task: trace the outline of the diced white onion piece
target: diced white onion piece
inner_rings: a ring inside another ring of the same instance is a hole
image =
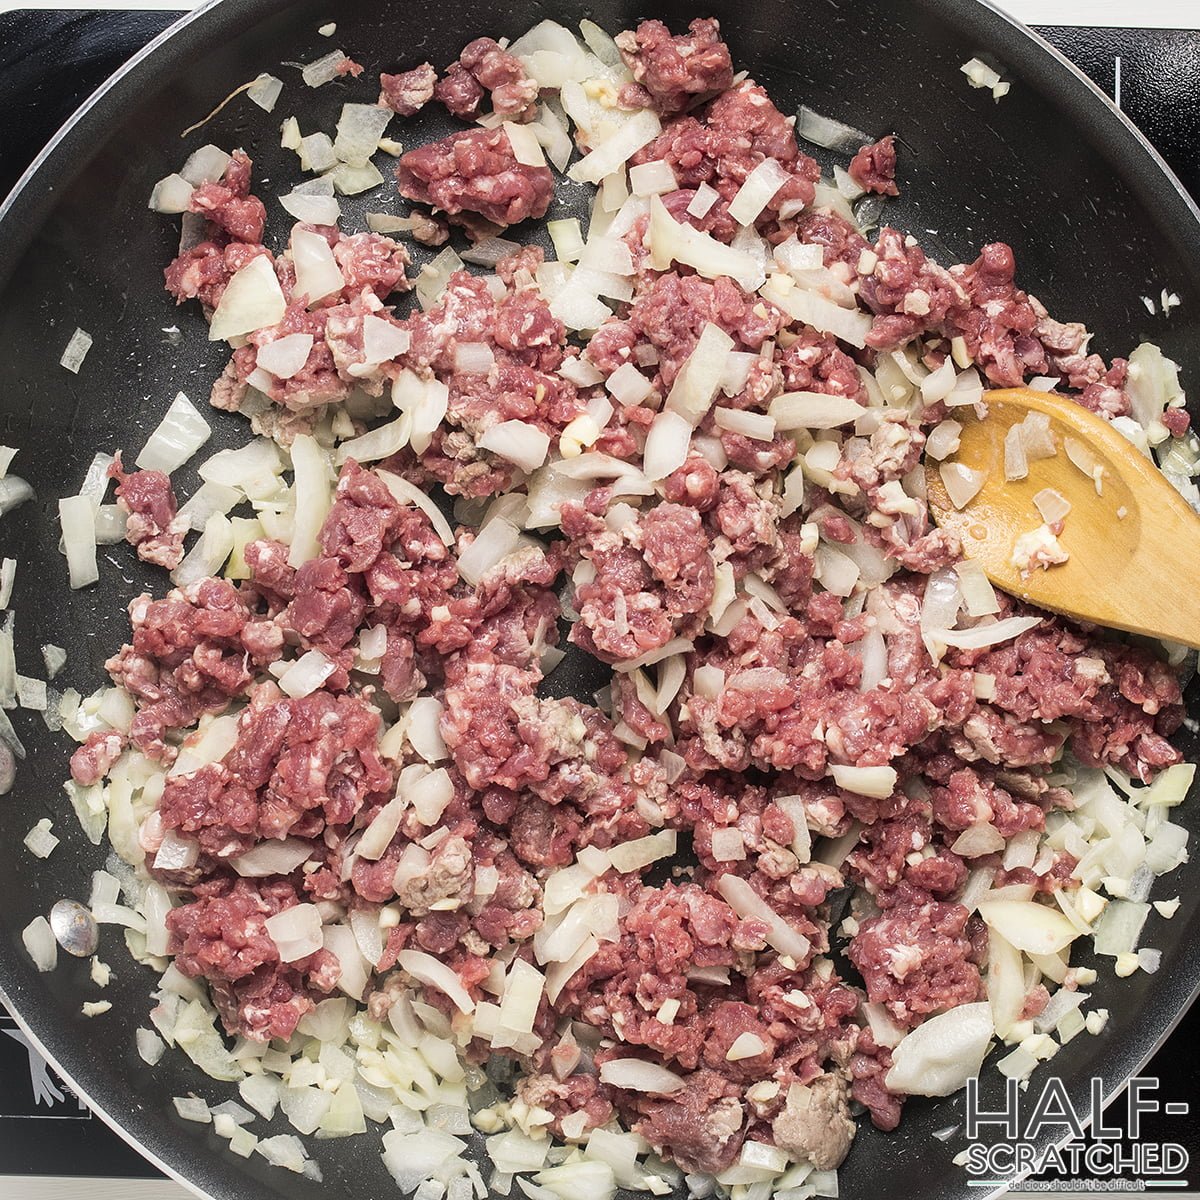
[[[447,385],[435,379],[422,380],[413,371],[406,369],[395,379],[392,388],[392,404],[402,412],[411,425],[411,432],[408,440],[416,454],[422,454],[428,449],[433,435],[446,415],[449,399],[449,391]]]
[[[182,870],[194,866],[199,857],[199,843],[193,838],[182,836],[175,828],[165,832],[154,860],[155,870]]]
[[[565,171],[573,150],[573,144],[566,123],[550,103],[542,103],[538,108],[537,118],[529,126],[542,146],[554,167],[560,172]]]
[[[826,543],[822,543],[816,547],[815,555],[814,576],[826,591],[841,597],[847,597],[852,594],[860,579],[861,569],[858,564],[844,552]]]
[[[397,958],[397,964],[416,980],[440,991],[463,1013],[471,1013],[475,1006],[456,973],[447,965],[424,951],[407,949],[401,951]]]
[[[339,77],[341,65],[347,61],[347,57],[342,50],[336,49],[306,65],[301,72],[305,84],[313,88],[321,86]]]
[[[687,459],[692,432],[692,426],[684,416],[672,410],[663,410],[654,417],[647,433],[643,458],[643,467],[646,478],[655,481],[665,478],[684,464]]]
[[[738,861],[746,859],[746,849],[744,839],[740,830],[735,827],[722,827],[713,830],[711,837],[711,857],[718,862]]]
[[[309,695],[320,688],[324,682],[337,668],[337,663],[318,650],[313,649],[306,652],[287,666],[278,679],[279,686],[284,693],[293,698],[300,698]]]
[[[521,244],[501,237],[490,237],[478,241],[461,252],[461,258],[465,262],[493,268],[502,260],[520,252]]]
[[[599,183],[601,179],[618,169],[630,158],[661,133],[661,121],[651,109],[640,111],[621,125],[608,137],[580,160],[573,165],[568,172],[569,177],[577,182]]]
[[[264,344],[258,348],[256,356],[256,365],[281,380],[290,379],[305,367],[313,344],[313,335],[308,333],[293,333]]]
[[[626,362],[610,375],[605,384],[606,389],[619,404],[627,407],[639,405],[653,393],[653,383],[632,363]]]
[[[929,1018],[906,1035],[892,1050],[892,1065],[885,1078],[886,1086],[894,1092],[932,1096],[950,1095],[964,1087],[967,1080],[978,1076],[985,1056],[995,1031],[989,1002],[982,1001],[955,1007]]]
[[[25,846],[37,858],[44,859],[48,857],[58,845],[60,840],[51,831],[52,822],[48,818],[44,818],[34,825],[22,841]]]
[[[460,373],[485,375],[491,370],[495,360],[491,346],[484,342],[474,343],[461,342],[455,346],[454,354],[455,370]]]
[[[1004,464],[1005,480],[1010,481],[1015,481],[1028,477],[1028,468],[1025,444],[1021,436],[1021,425],[1014,425],[1009,428],[1004,441]]]
[[[860,349],[865,347],[872,320],[870,315],[857,309],[845,308],[821,295],[798,286],[786,287],[781,283],[787,276],[773,276],[761,293],[795,320],[832,335]]]
[[[607,853],[613,867],[622,874],[641,869],[661,859],[671,857],[676,851],[677,839],[675,830],[662,830],[654,834],[610,847]]]
[[[233,276],[223,293],[213,316],[209,330],[209,340],[232,339],[279,323],[285,315],[287,304],[272,265],[266,255],[258,255]]]
[[[371,365],[392,361],[408,351],[411,344],[411,334],[409,330],[400,328],[391,322],[373,314],[367,314],[362,321],[364,362]]]
[[[668,193],[676,190],[678,186],[673,168],[664,160],[654,160],[632,167],[629,172],[629,182],[632,193],[637,196],[644,197]]]
[[[205,183],[216,182],[223,178],[232,156],[213,145],[208,144],[193,152],[185,162],[179,173],[186,181],[195,186]]]
[[[1143,926],[1149,914],[1150,906],[1146,903],[1114,899],[1108,906],[1097,924],[1094,937],[1094,949],[1096,954],[1111,957],[1134,952]]]
[[[443,709],[442,703],[432,696],[421,696],[412,701],[407,711],[407,737],[414,750],[428,763],[444,761],[449,754],[440,733],[440,721]]]
[[[212,436],[209,424],[183,392],[178,392],[162,420],[151,435],[135,462],[138,467],[145,470],[157,470],[169,475],[190,459]]]
[[[734,349],[733,339],[715,324],[710,322],[705,324],[693,349],[679,370],[666,400],[666,409],[684,416],[692,426],[698,425],[709,410],[721,382],[726,356]]]
[[[550,436],[536,426],[520,420],[508,420],[492,426],[478,440],[478,445],[513,463],[526,473],[531,473],[544,464],[549,450]]]
[[[245,877],[256,878],[278,875],[288,875],[312,856],[313,850],[311,843],[298,838],[288,838],[280,840],[266,840],[245,853],[231,860],[230,864],[238,874]]]
[[[152,191],[148,205],[151,210],[166,214],[180,214],[188,211],[194,188],[192,184],[178,174],[170,174],[157,182]]]
[[[802,104],[797,113],[796,133],[798,137],[818,146],[848,154],[852,154],[872,140],[868,135],[849,125],[818,113]]]
[[[355,1000],[362,1000],[366,990],[369,974],[366,963],[352,928],[343,924],[323,926],[322,947],[337,958],[341,967],[338,984],[340,990]]]
[[[6,474],[0,481],[0,515],[7,513],[35,496],[34,490],[28,482],[18,476]]]
[[[63,534],[63,549],[68,563],[70,586],[75,589],[85,587],[98,581],[99,575],[96,557],[95,512],[92,501],[86,496],[74,496],[61,499],[58,504]]]
[[[471,545],[460,553],[458,562],[460,575],[470,584],[477,584],[485,574],[516,549],[519,543],[520,531],[507,519],[496,517],[479,531]]]
[[[22,942],[28,954],[40,972],[49,972],[55,968],[57,961],[57,943],[49,923],[44,916],[37,916],[22,931]]]
[[[993,69],[977,58],[972,58],[962,65],[960,69],[967,77],[970,84],[973,88],[983,88],[992,89],[1001,83],[1001,76]]]
[[[703,219],[720,198],[720,194],[707,183],[702,182],[697,189],[686,210],[689,215],[698,219]]]
[[[986,923],[1019,950],[1039,954],[1057,954],[1079,935],[1072,923],[1059,911],[1046,905],[1027,900],[983,900],[978,906],[978,911]]]
[[[965,559],[955,564],[954,569],[958,577],[964,608],[969,616],[975,618],[996,614],[1001,610],[994,589],[977,560]]]
[[[289,565],[299,567],[317,555],[319,547],[319,534],[332,503],[333,490],[330,467],[324,450],[311,435],[297,435],[293,442],[291,452],[295,480],[293,490],[295,501],[293,533],[288,556]]]
[[[268,113],[273,111],[283,88],[283,81],[268,73],[260,73],[247,89],[247,98]]]
[[[839,764],[831,764],[830,772],[837,786],[853,793],[880,799],[885,799],[891,796],[895,789],[897,781],[897,774],[895,768],[888,766],[878,766],[862,767]]]
[[[600,1066],[599,1075],[602,1082],[619,1089],[657,1095],[671,1095],[683,1089],[685,1085],[684,1078],[660,1065],[636,1058],[611,1059]]]
[[[1034,495],[1033,502],[1047,524],[1053,524],[1064,519],[1071,510],[1071,505],[1061,493],[1051,488],[1044,488]]]
[[[729,204],[728,215],[741,226],[750,226],[756,221],[790,177],[785,168],[775,159],[767,158],[752,169]]]
[[[433,500],[408,481],[388,471],[379,470],[375,473],[384,482],[395,499],[402,504],[413,504],[423,511],[446,546],[454,545],[454,536],[450,525]]]
[[[276,944],[281,961],[286,963],[296,961],[314,953],[323,947],[321,912],[315,904],[303,903],[291,907],[265,919],[266,931]]]
[[[939,475],[955,508],[961,510],[977,496],[987,478],[986,472],[969,468],[962,464],[942,462],[939,467]]]
[[[321,234],[295,226],[291,232],[290,247],[296,275],[295,294],[305,296],[309,307],[327,296],[340,292],[345,286],[345,281],[328,241]]]
[[[735,912],[741,917],[761,920],[769,926],[767,941],[781,954],[789,955],[800,962],[806,958],[811,948],[809,939],[797,931],[768,905],[745,879],[732,874],[722,874],[717,881],[717,890]]]
[[[418,819],[427,827],[435,826],[454,797],[453,782],[444,767],[425,774],[408,788],[407,797]]]
[[[546,162],[541,143],[533,129],[528,125],[505,121],[503,126],[515,159],[522,165],[536,168],[545,167]]]
[[[390,109],[381,105],[346,103],[343,107],[337,124],[334,142],[334,152],[339,161],[355,166],[364,166],[376,151],[380,140],[393,115]]]
[[[981,403],[984,397],[984,391],[982,382],[977,372],[971,367],[958,374],[954,387],[944,401],[948,408],[971,406]]]
[[[652,196],[650,202],[649,238],[651,266],[657,270],[667,270],[674,261],[689,266],[706,278],[731,277],[748,292],[758,290],[763,281],[763,270],[753,255],[739,251],[690,226],[677,223],[670,215],[659,196]],[[863,314],[869,328],[870,318]]]
[[[1041,623],[1041,617],[1010,617],[990,624],[982,624],[967,630],[937,630],[935,634],[937,640],[946,645],[962,649],[979,649],[1002,643],[1016,637]]]
[[[714,422],[717,427],[756,440],[769,442],[775,437],[776,425],[774,418],[768,415],[742,410],[731,409],[717,406],[713,411]]]
[[[791,273],[819,271],[824,267],[824,247],[817,243],[801,243],[794,234],[772,250],[775,260]]]
[[[223,514],[215,513],[208,519],[201,537],[180,563],[171,573],[170,578],[177,587],[184,587],[201,579],[219,574],[233,549],[234,537],[232,524]]]
[[[962,425],[956,421],[948,419],[941,422],[931,430],[927,437],[925,450],[929,456],[940,461],[946,458],[959,448]]]
[[[374,428],[359,436],[340,443],[337,452],[337,460],[340,465],[351,458],[361,463],[377,461],[388,458],[399,452],[410,440],[412,422],[405,414],[394,420]]]
[[[939,368],[927,375],[920,383],[921,396],[926,405],[932,405],[947,398],[954,389],[957,379],[953,359],[948,355]]]

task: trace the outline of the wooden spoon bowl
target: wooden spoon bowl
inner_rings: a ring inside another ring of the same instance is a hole
[[[987,416],[981,420],[972,408],[954,410],[953,418],[963,424],[958,450],[945,460],[986,474],[980,491],[959,510],[951,501],[938,462],[926,460],[929,511],[938,525],[961,535],[964,555],[979,562],[994,585],[1037,606],[1100,625],[1200,647],[1200,518],[1148,458],[1108,422],[1063,396],[1020,388],[985,392]],[[1053,489],[1071,504],[1057,541],[1069,558],[1057,565],[1024,569],[1013,560],[1016,539],[1044,524],[1033,498],[1044,489]],[[1028,477],[1010,481],[1005,479],[1005,439],[1011,427],[1020,423],[1032,412],[1047,415],[1056,454],[1028,462]],[[1082,444],[1098,469],[1094,478],[1072,462],[1066,451],[1066,439]]]

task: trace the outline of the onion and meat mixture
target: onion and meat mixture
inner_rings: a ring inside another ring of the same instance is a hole
[[[1198,455],[1174,367],[1152,344],[1110,362],[1018,285],[1013,251],[999,242],[948,268],[877,217],[897,188],[898,148],[802,109],[800,125],[734,63],[713,19],[676,34],[654,19],[616,36],[544,23],[511,45],[480,37],[443,74],[422,63],[369,83],[340,51],[305,70],[355,92],[330,136],[284,120],[281,135],[311,179],[270,202],[254,195],[249,154],[205,146],[156,188],[152,208],[183,214],[183,246],[166,270],[166,289],[232,350],[210,403],[248,419],[256,438],[201,462],[199,491],[179,505],[169,476],[209,438],[207,419],[181,394],[133,467],[105,455],[63,513],[73,583],[94,579],[95,543],[124,535],[142,559],[171,570],[172,589],[131,602],[131,639],[106,663],[112,686],[61,706],[77,748],[67,791],[94,842],[106,831],[116,855],[94,879],[91,909],[163,976],[139,1049],[150,1062],[172,1045],[239,1090],[242,1103],[180,1098],[180,1116],[214,1121],[234,1150],[319,1176],[320,1145],[252,1122],[281,1110],[299,1134],[336,1138],[388,1121],[383,1158],[401,1188],[427,1200],[522,1192],[536,1200],[611,1197],[616,1186],[753,1200],[830,1195],[859,1123],[896,1129],[907,1096],[954,1092],[1000,1042],[999,1069],[1022,1079],[1079,1031],[1101,1032],[1106,1012],[1090,1008],[1083,940],[1120,974],[1157,969],[1159,952],[1137,944],[1178,902],[1148,900],[1152,880],[1186,860],[1186,833],[1168,819],[1194,774],[1168,738],[1181,724],[1182,651],[1088,629],[996,592],[953,535],[930,526],[923,470],[936,460],[961,504],[975,493],[952,461],[964,410],[986,414],[987,388],[1025,384],[1062,393],[1122,428],[1193,499]],[[551,220],[554,259],[523,241],[565,178],[592,192],[590,220]],[[406,149],[385,131],[436,103],[466,123],[442,140]],[[600,692],[570,698],[554,676],[565,654],[612,669]],[[347,229],[338,197],[381,188],[363,231]],[[1033,426],[1013,442],[1014,459],[1067,452]],[[797,137],[844,154],[831,183]],[[393,156],[403,216],[373,159]],[[486,1178],[465,1154],[474,1132],[486,1134]],[[1030,550],[1031,570],[1057,561],[1044,538]]]

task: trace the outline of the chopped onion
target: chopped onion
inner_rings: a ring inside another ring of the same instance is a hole
[[[769,442],[774,439],[776,432],[776,422],[772,416],[747,411],[716,407],[713,411],[714,422],[716,426],[755,440]]]
[[[449,756],[440,732],[440,721],[443,710],[441,702],[432,696],[419,696],[410,703],[406,716],[406,735],[413,748],[428,764],[443,761]]]
[[[492,426],[478,440],[478,445],[513,463],[526,473],[531,473],[544,464],[549,450],[550,436],[534,425],[518,420],[508,420]]]
[[[710,322],[705,324],[693,349],[678,371],[666,401],[666,409],[685,417],[690,425],[697,426],[709,410],[722,380],[726,356],[733,350],[734,340],[716,325]]]
[[[306,364],[313,345],[313,335],[308,333],[293,333],[266,343],[258,348],[256,356],[256,365],[281,380],[290,379],[300,371]]]
[[[573,150],[573,145],[566,122],[555,105],[546,101],[539,105],[537,118],[528,125],[542,146],[554,167],[560,172],[565,171]]]
[[[483,576],[517,548],[520,538],[520,531],[509,521],[499,517],[492,520],[479,531],[474,540],[459,556],[459,572],[469,584],[477,584]]]
[[[209,340],[232,339],[279,323],[285,315],[287,304],[273,267],[267,256],[260,254],[234,274],[224,291],[213,315],[209,330]],[[318,235],[308,235],[317,238],[328,248],[328,244]]]
[[[416,980],[440,991],[463,1013],[471,1013],[475,1006],[455,972],[447,965],[431,955],[422,951],[408,949],[400,951],[396,963]]]
[[[1019,950],[1039,954],[1057,954],[1072,942],[1078,935],[1076,928],[1062,913],[1046,905],[1029,900],[982,900],[978,906],[978,911],[990,928],[995,928],[1005,940]]]
[[[58,504],[63,534],[63,546],[68,565],[70,586],[74,589],[82,588],[98,581],[99,575],[96,556],[95,509],[89,497],[80,495],[61,499]]]
[[[824,267],[824,253],[825,247],[817,243],[801,243],[794,234],[774,248],[773,253],[776,261],[791,273],[819,271]]]
[[[1028,467],[1025,443],[1021,437],[1021,425],[1014,425],[1009,428],[1004,441],[1004,471],[1006,481],[1014,481],[1026,478],[1028,474]],[[944,465],[943,476],[946,469]]]
[[[732,874],[722,874],[717,881],[717,890],[735,912],[741,917],[761,920],[769,926],[767,940],[779,953],[789,955],[799,963],[805,959],[811,948],[811,942],[778,914],[757,894],[747,880]]]
[[[542,145],[535,131],[527,125],[506,121],[503,126],[515,159],[519,164],[534,168],[545,168],[546,162]]]
[[[381,105],[346,103],[343,107],[337,124],[333,147],[337,160],[352,166],[365,166],[378,148],[379,143],[393,115],[390,109]]]
[[[180,175],[189,183],[195,186],[219,181],[224,175],[231,160],[231,156],[214,145],[208,144],[195,151],[188,157],[180,171]]]
[[[297,961],[314,953],[323,947],[321,912],[316,904],[302,903],[293,906],[265,919],[264,924],[268,934],[276,944],[281,962],[287,963]]]
[[[955,564],[954,569],[958,577],[964,608],[969,616],[975,618],[996,614],[1001,610],[994,589],[977,560],[965,559]]]
[[[986,481],[987,475],[986,471],[976,470],[959,463],[942,462],[939,467],[939,475],[955,508],[961,510],[977,496]]]
[[[840,764],[832,764],[829,769],[836,785],[845,790],[860,795],[881,799],[888,799],[896,789],[897,775],[895,768],[888,766],[873,766],[863,767]]]
[[[349,61],[341,49],[336,49],[303,67],[301,74],[306,85],[313,88],[319,87],[340,77],[342,64]]]
[[[649,379],[632,363],[626,362],[610,375],[605,384],[606,389],[619,404],[626,407],[641,405],[653,392],[653,386]]]
[[[790,179],[788,172],[775,159],[766,158],[750,171],[728,207],[728,216],[741,226],[751,226],[768,206],[780,190]]]
[[[288,665],[278,678],[279,687],[284,693],[293,698],[301,698],[309,695],[320,688],[324,682],[337,668],[337,663],[329,658],[320,651],[315,649],[308,651]]]
[[[49,818],[44,818],[33,826],[23,840],[23,845],[36,857],[40,859],[48,858],[59,843],[60,839],[51,832],[52,823]]]
[[[577,182],[599,183],[601,179],[618,169],[630,158],[661,133],[661,122],[653,110],[643,109],[626,121],[590,152],[572,166],[568,172],[569,177]]]
[[[701,182],[686,210],[689,215],[698,219],[703,219],[720,198],[720,194],[706,182]]]
[[[268,113],[273,111],[283,88],[283,81],[276,77],[267,73],[260,73],[246,90],[247,98]]]
[[[1060,492],[1051,488],[1044,488],[1034,495],[1033,502],[1038,509],[1044,521],[1048,524],[1053,524],[1065,518],[1071,510],[1071,505]]]
[[[817,293],[797,286],[784,286],[792,281],[786,276],[774,275],[761,293],[795,320],[836,337],[860,349],[865,347],[872,320],[870,315],[857,309],[845,308]]]
[[[183,392],[178,392],[162,420],[151,435],[135,462],[138,467],[145,470],[157,470],[169,475],[191,458],[208,440],[212,428]]]
[[[188,211],[194,189],[193,185],[178,174],[170,174],[157,182],[152,191],[148,205],[151,210],[166,214],[181,214]]]
[[[421,509],[429,519],[435,531],[447,546],[452,546],[455,539],[450,525],[433,500],[408,481],[388,471],[379,470],[375,473],[385,484],[396,500],[402,504],[412,504]]]
[[[201,537],[180,563],[171,573],[170,578],[177,587],[184,587],[201,579],[219,574],[232,551],[234,541],[232,524],[223,514],[215,513],[208,519]]]
[[[296,275],[295,295],[304,296],[310,307],[323,298],[341,291],[345,286],[345,281],[328,241],[320,234],[296,225],[291,232],[290,247]]]
[[[922,379],[919,385],[922,399],[927,406],[937,403],[946,399],[954,389],[957,380],[953,359],[948,355],[940,367]]]
[[[743,836],[739,829],[735,827],[715,828],[711,835],[711,857],[717,862],[739,861],[746,859],[746,848]]]
[[[929,456],[940,461],[957,451],[959,447],[962,425],[957,421],[948,419],[941,422],[931,430],[927,437],[925,450]]]
[[[682,466],[687,459],[692,432],[692,426],[684,416],[672,410],[664,410],[655,415],[647,433],[643,457],[643,467],[646,477],[653,481],[663,479]]]
[[[860,579],[861,570],[858,564],[840,549],[836,549],[831,545],[822,542],[815,551],[814,576],[826,591],[841,597],[847,597],[852,594]]]
[[[49,923],[44,916],[38,916],[22,930],[22,941],[28,954],[40,972],[48,972],[53,970],[57,963],[57,943]]]
[[[677,223],[670,215],[659,196],[650,198],[650,215],[649,238],[651,266],[657,270],[667,270],[674,261],[694,268],[700,275],[713,279],[728,275],[748,292],[758,290],[763,281],[763,271],[753,256],[735,249],[690,226]],[[871,318],[863,316],[869,326]]]
[[[393,361],[408,351],[411,344],[411,331],[399,327],[388,320],[372,314],[367,314],[362,320],[364,363],[371,365]]]
[[[929,1018],[903,1037],[892,1050],[892,1065],[885,1078],[888,1089],[900,1093],[933,1096],[949,1095],[964,1087],[968,1079],[977,1077],[995,1031],[989,1003],[981,1001],[955,1007]]]
[[[673,168],[664,160],[654,160],[632,167],[629,172],[629,182],[633,195],[646,197],[668,193],[676,190],[678,186]]]
[[[1002,643],[1016,637],[1041,623],[1041,617],[1011,617],[989,624],[982,624],[967,630],[936,630],[936,639],[946,645],[962,649],[979,649]]]
[[[286,838],[281,840],[274,839],[263,841],[252,849],[230,860],[230,864],[239,876],[252,878],[260,878],[275,875],[286,876],[313,856],[312,844],[299,838]]]
[[[660,1065],[637,1058],[619,1058],[608,1060],[599,1067],[599,1077],[601,1081],[613,1087],[628,1091],[634,1091],[655,1095],[671,1095],[683,1089],[685,1085],[684,1078]]]
[[[844,153],[852,154],[873,140],[868,135],[849,125],[818,113],[802,104],[797,113],[796,133],[798,137],[818,146]]]

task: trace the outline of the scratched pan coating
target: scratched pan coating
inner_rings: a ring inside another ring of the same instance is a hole
[[[713,0],[642,7],[611,0],[495,4],[463,0],[431,17],[428,5],[356,0],[223,0],[184,19],[104,88],[57,138],[0,214],[0,439],[21,448],[20,468],[39,496],[0,522],[0,554],[19,558],[17,661],[31,673],[47,640],[69,649],[66,682],[89,692],[126,633],[125,604],[142,589],[162,590],[162,579],[123,548],[103,552],[100,586],[70,593],[56,545],[55,499],[75,491],[96,448],[139,447],[177,389],[201,401],[224,362],[222,349],[208,345],[196,306],[176,310],[162,288],[161,269],[173,254],[176,224],[145,209],[151,185],[203,141],[246,146],[256,158],[256,190],[267,198],[276,231],[282,215],[271,198],[295,176],[294,157],[278,148],[277,121],[294,112],[304,129],[331,128],[343,98],[373,99],[371,76],[428,58],[440,69],[475,35],[513,36],[547,16],[571,25],[587,15],[614,32],[652,14],[680,27],[700,11],[718,16],[735,55],[786,112],[802,102],[868,131],[900,135],[903,197],[889,206],[888,220],[915,233],[944,262],[970,259],[986,240],[1012,243],[1024,283],[1060,318],[1085,321],[1106,357],[1151,337],[1184,366],[1183,378],[1200,394],[1200,215],[1148,146],[1085,78],[1033,36],[974,0]],[[224,1093],[173,1052],[150,1071],[135,1054],[133,1030],[145,1022],[152,976],[129,963],[113,927],[104,930],[101,955],[116,968],[106,1017],[83,1019],[88,963],[65,955],[53,975],[37,975],[20,946],[20,929],[62,896],[86,898],[88,875],[105,857],[76,828],[61,791],[69,747],[26,714],[15,714],[30,751],[12,795],[0,801],[0,989],[29,1034],[107,1121],[164,1170],[214,1200],[345,1199],[396,1195],[371,1137],[311,1143],[325,1175],[323,1186],[230,1153],[208,1128],[178,1121],[169,1098],[194,1090],[216,1102]],[[1113,1013],[1105,1036],[1075,1038],[1053,1062],[1083,1112],[1094,1075],[1109,1095],[1150,1057],[1191,1001],[1200,978],[1200,894],[1184,868],[1158,894],[1182,893],[1182,907],[1169,926],[1152,913],[1143,941],[1164,950],[1161,971],[1120,981],[1104,970],[1092,1003]],[[963,1120],[962,1097],[909,1101],[900,1130],[888,1136],[864,1127],[841,1172],[843,1197],[878,1197],[883,1178],[889,1200],[947,1200],[981,1193],[950,1160],[963,1141],[930,1136]],[[238,99],[201,132],[182,142],[178,132],[262,69],[276,71],[288,84],[273,118]],[[366,64],[364,81],[309,90],[285,62],[311,62],[334,43]],[[988,58],[1014,86],[1002,103],[968,87],[958,67],[974,55]],[[18,849],[25,832],[47,815],[64,842],[44,864]],[[82,373],[70,376],[57,361],[77,324],[96,338]],[[592,692],[596,674],[575,662],[555,673],[555,691]],[[1183,299],[1168,323],[1148,316],[1138,298],[1165,288]],[[412,145],[451,128],[432,108],[399,136]],[[212,411],[214,449],[245,439],[242,421]],[[567,186],[551,215],[584,215],[584,190]],[[1001,1102],[1000,1078],[991,1070],[982,1093],[990,1108]],[[1195,797],[1172,818],[1197,829]],[[362,196],[344,205],[352,229],[368,202]],[[339,28],[332,44],[315,31],[333,16]],[[1179,745],[1197,758],[1197,738],[1186,733]],[[1200,716],[1200,694],[1190,689],[1189,711]],[[196,483],[186,470],[179,481],[186,496]],[[178,323],[182,341],[161,332]]]

